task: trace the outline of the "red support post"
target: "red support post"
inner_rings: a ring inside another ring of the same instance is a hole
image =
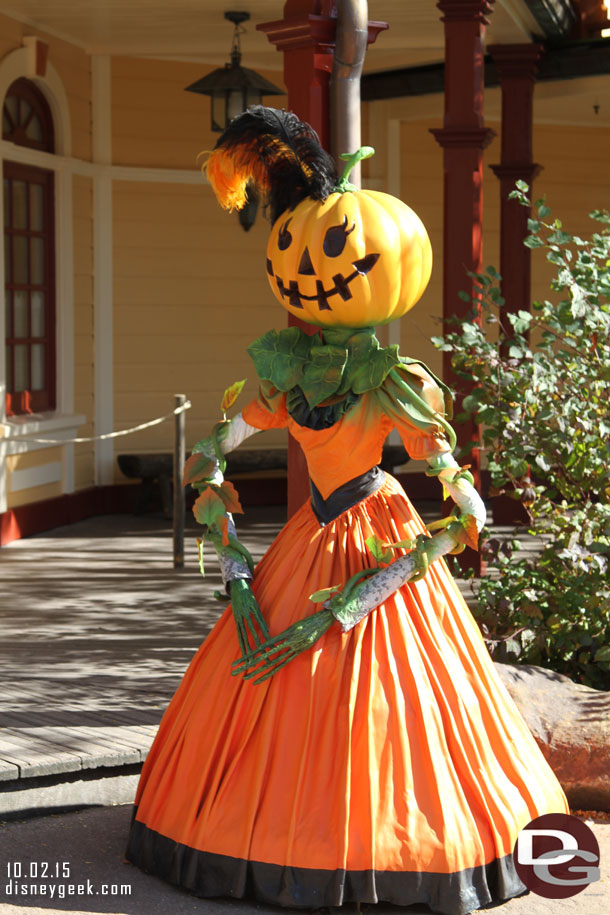
[[[513,45],[494,45],[489,47],[500,79],[502,98],[502,129],[501,164],[490,166],[500,182],[500,259],[501,289],[505,302],[504,313],[529,310],[531,298],[531,251],[522,243],[528,234],[527,222],[531,211],[515,200],[509,199],[509,193],[514,189],[516,180],[524,180],[530,186],[542,167],[533,162],[533,94],[538,63],[544,49],[540,44],[517,44]],[[493,500],[494,521],[509,525],[527,519],[521,504],[506,496],[496,496]]]
[[[442,14],[445,30],[445,110],[443,128],[431,130],[443,151],[444,174],[443,289],[444,332],[454,329],[447,319],[455,315],[464,317],[473,306],[460,300],[459,292],[466,292],[472,299],[475,281],[467,274],[480,272],[482,265],[482,215],[483,151],[496,134],[484,126],[483,111],[484,69],[483,38],[493,0],[440,0],[437,5]],[[443,369],[444,379],[458,394],[457,411],[463,396],[468,393],[465,382],[454,373],[449,352],[444,357]],[[472,423],[458,427],[459,445],[481,441],[476,426]],[[480,457],[476,446],[469,459],[476,482],[480,486]],[[480,554],[470,554],[466,563],[480,573]]]
[[[524,180],[529,186],[542,167],[532,161],[533,127],[533,97],[536,71],[543,49],[539,44],[520,44],[516,45],[494,45],[489,48],[500,78],[502,98],[502,131],[501,164],[490,166],[500,182],[501,209],[500,260],[500,272],[502,276],[502,293],[506,303],[506,311],[514,312],[529,308],[531,291],[530,274],[531,252],[522,242],[527,234],[528,209],[508,197],[517,180]]]
[[[330,107],[329,84],[332,67],[336,20],[331,14],[333,4],[324,0],[287,0],[284,9],[284,19],[261,24],[257,26],[284,55],[284,80],[288,94],[288,108],[313,127],[325,149],[330,149]],[[305,457],[297,441],[290,435],[288,441],[288,518],[292,516],[309,497],[309,477]],[[297,326],[310,335],[317,333],[317,328],[289,314],[288,319],[289,326]]]
[[[261,24],[257,26],[284,55],[284,81],[288,94],[288,108],[313,127],[325,149],[330,151],[330,94],[329,89],[335,43],[336,14],[335,3],[330,0],[287,0],[284,6],[284,19]],[[297,442],[289,435],[288,448],[288,517],[292,516],[309,497],[309,476],[303,452]],[[297,326],[312,336],[319,329],[288,315],[289,326]],[[386,27],[385,23],[369,23],[369,44],[374,41],[379,31]]]

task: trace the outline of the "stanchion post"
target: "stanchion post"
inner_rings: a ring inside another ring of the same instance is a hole
[[[173,560],[174,568],[184,568],[184,542],[185,502],[183,488],[183,471],[186,458],[185,433],[186,428],[185,411],[181,410],[175,417],[175,433],[173,479],[174,486],[173,509]],[[175,408],[183,407],[186,402],[186,395],[178,393],[175,397]]]

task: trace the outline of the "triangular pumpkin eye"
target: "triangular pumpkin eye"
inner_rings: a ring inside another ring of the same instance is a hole
[[[326,232],[323,243],[323,249],[325,254],[330,257],[338,257],[343,251],[346,243],[347,237],[355,228],[355,222],[349,230],[347,230],[347,216],[346,214],[342,225],[333,226]]]
[[[299,264],[298,273],[302,275],[314,275],[315,272],[308,249],[308,247],[305,247]]]

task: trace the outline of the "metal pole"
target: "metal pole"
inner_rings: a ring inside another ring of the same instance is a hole
[[[353,153],[361,146],[361,119],[360,78],[368,41],[368,5],[366,0],[339,0],[337,8],[336,46],[334,51],[330,90],[331,118],[331,153],[337,162],[340,175],[344,164],[338,157],[343,153]],[[350,182],[357,187],[361,186],[360,165],[350,172]]]
[[[174,568],[184,568],[184,540],[185,502],[183,488],[183,471],[186,458],[185,435],[186,426],[185,411],[183,410],[175,415],[175,433],[173,479],[174,488],[173,507],[173,560]],[[176,394],[175,399],[175,408],[184,406],[187,398],[185,394]]]

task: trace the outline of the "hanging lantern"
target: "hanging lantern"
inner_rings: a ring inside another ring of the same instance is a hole
[[[241,66],[240,34],[245,30],[240,29],[240,24],[250,19],[250,14],[246,12],[226,11],[224,17],[235,25],[230,54],[231,60],[222,68],[218,68],[185,89],[188,91],[211,96],[211,129],[215,132],[222,132],[233,118],[244,112],[248,107],[261,104],[264,95],[283,95],[285,90],[279,88],[254,71]]]

